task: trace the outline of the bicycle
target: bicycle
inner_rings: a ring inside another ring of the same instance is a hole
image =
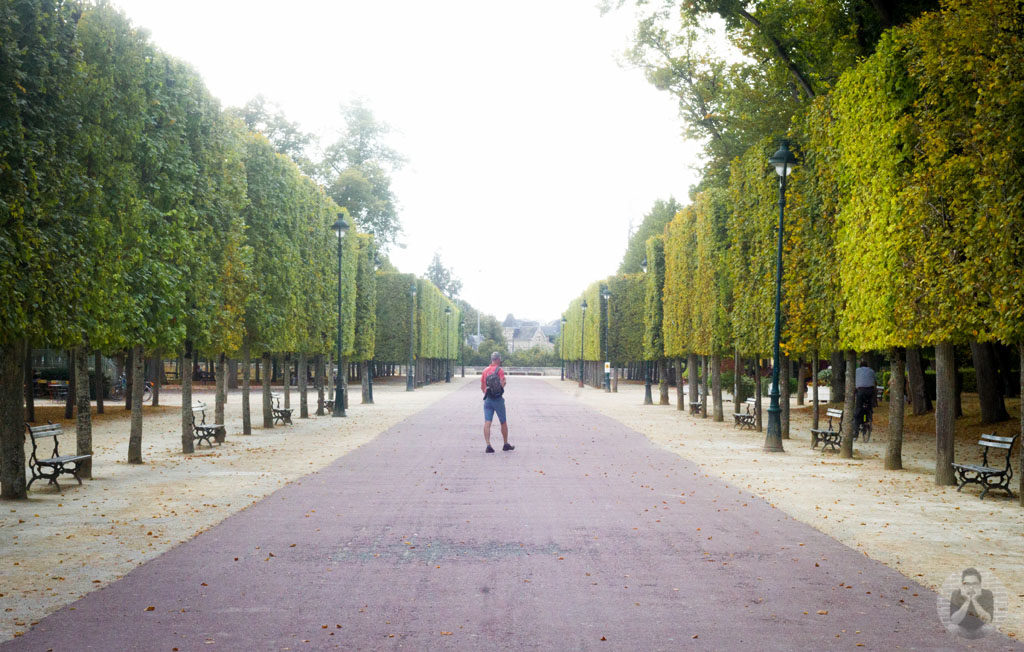
[[[114,384],[110,390],[110,397],[115,400],[124,398],[127,392],[127,379],[126,375],[122,373]],[[154,383],[149,381],[145,381],[142,400],[145,404],[152,400],[152,395]]]

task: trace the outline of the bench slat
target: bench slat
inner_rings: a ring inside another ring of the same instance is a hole
[[[982,440],[990,441],[994,441],[1008,443],[1012,443],[1015,439],[1015,437],[1011,437],[999,436],[992,434],[983,433],[981,436]]]
[[[980,445],[992,448],[1006,449],[1010,449],[1013,445],[1008,443],[993,442],[985,440],[981,440],[977,443]]]

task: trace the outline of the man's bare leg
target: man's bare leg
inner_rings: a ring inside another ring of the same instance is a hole
[[[501,423],[501,432],[503,439],[503,444],[508,444],[508,428],[507,423]],[[490,423],[488,423],[485,432],[485,437],[488,441],[489,446],[489,429]]]
[[[491,421],[485,421],[483,431],[486,446],[490,447],[490,439]],[[503,433],[507,440],[507,429],[503,424]]]

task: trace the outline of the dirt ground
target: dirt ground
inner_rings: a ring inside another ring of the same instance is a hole
[[[330,417],[294,418],[295,426],[260,429],[260,394],[253,393],[254,435],[241,436],[241,393],[231,392],[227,408],[228,439],[221,447],[201,448],[193,455],[180,454],[180,395],[170,390],[161,394],[162,406],[145,408],[143,465],[126,465],[128,415],[116,404],[96,420],[94,430],[94,477],[79,488],[71,479],[59,492],[39,481],[31,489],[28,501],[0,502],[0,641],[18,635],[47,614],[124,575],[128,571],[241,510],[285,484],[317,470],[467,382],[479,382],[474,376],[406,392],[404,379],[375,383],[375,406],[360,405],[358,387],[352,387],[349,416],[341,422]],[[763,453],[764,434],[733,428],[731,403],[725,403],[726,422],[718,423],[675,410],[674,405],[642,407],[642,385],[622,382],[613,394],[549,378],[512,381],[547,382],[578,397],[584,403],[642,433],[657,444],[701,465],[707,472],[761,496],[785,512],[935,590],[950,574],[971,566],[995,575],[1009,591],[1009,614],[1000,629],[1013,636],[1024,637],[1024,508],[997,492],[981,502],[976,486],[963,491],[933,485],[934,441],[928,417],[908,418],[903,471],[883,471],[885,404],[875,412],[875,435],[870,443],[857,443],[852,461],[809,448],[810,408],[792,406],[791,439],[785,441],[786,454]],[[978,458],[976,407],[965,397],[966,417],[958,421],[958,461]],[[62,417],[62,407],[44,401],[38,415],[42,420]],[[74,422],[67,422],[66,450],[74,449]],[[984,431],[1013,432],[1019,419]],[[199,389],[197,398],[213,404],[212,389]],[[1007,402],[1012,415],[1019,417],[1019,400]],[[297,392],[292,391],[292,407],[298,404]]]
[[[19,635],[47,614],[119,578],[138,565],[187,540],[288,483],[321,468],[461,386],[463,379],[455,378],[451,384],[437,383],[407,394],[404,377],[374,384],[374,405],[361,405],[359,386],[350,386],[348,416],[340,420],[329,416],[298,419],[298,393],[294,388],[290,394],[294,425],[262,429],[262,400],[258,387],[252,394],[253,435],[241,436],[241,391],[231,391],[226,408],[227,440],[220,446],[198,448],[193,455],[181,454],[180,391],[162,390],[159,407],[144,406],[143,465],[126,464],[129,418],[122,405],[107,403],[105,415],[94,416],[93,442],[94,456],[93,476],[80,487],[68,476],[60,480],[61,492],[39,479],[33,484],[27,501],[0,501],[0,641]],[[45,400],[36,405],[37,420],[58,422],[63,416],[63,404]],[[66,421],[61,453],[75,451],[75,421]],[[213,406],[213,389],[197,388],[193,397]],[[309,393],[310,413],[315,413],[316,394]]]
[[[810,449],[811,408],[791,402],[791,438],[784,441],[785,454],[763,453],[764,433],[735,429],[732,403],[723,403],[726,421],[718,423],[675,409],[675,388],[670,389],[671,406],[643,406],[643,385],[619,383],[619,392],[611,394],[590,388],[582,391],[571,381],[548,380],[591,407],[646,435],[654,443],[701,465],[709,473],[760,496],[794,518],[808,524],[936,591],[951,574],[972,566],[996,579],[1008,590],[1008,613],[999,628],[1012,637],[1024,637],[1024,507],[998,490],[979,500],[980,487],[970,484],[959,494],[955,488],[934,485],[935,447],[933,416],[907,417],[903,446],[903,471],[883,470],[888,406],[885,402],[874,413],[874,435],[869,443],[855,442],[854,459],[839,459],[835,453]],[[963,395],[964,418],[958,420],[955,460],[981,463],[977,435],[984,431],[1012,436],[1020,427],[1020,399],[1007,399],[1011,421],[995,426],[980,426],[976,396]],[[1015,445],[1012,461],[1017,473],[1017,450]]]

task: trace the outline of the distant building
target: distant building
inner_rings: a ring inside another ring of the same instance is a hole
[[[560,327],[560,321],[552,322],[546,325],[541,325],[540,322],[527,320],[518,320],[510,313],[502,323],[503,332],[509,353],[536,348],[546,351],[554,351],[555,347],[554,341]]]

